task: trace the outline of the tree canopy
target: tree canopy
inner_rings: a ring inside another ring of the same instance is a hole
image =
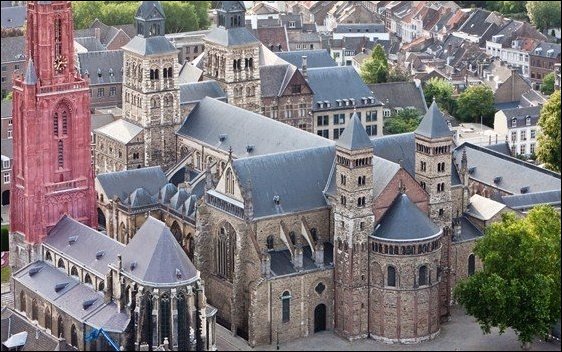
[[[522,344],[531,342],[537,336],[544,336],[549,332],[552,325],[560,318],[561,274],[560,236],[561,224],[560,213],[550,206],[538,206],[531,210],[525,218],[517,219],[514,213],[504,214],[501,222],[496,223],[486,228],[484,237],[477,241],[474,252],[483,262],[485,268],[461,282],[454,288],[454,298],[467,309],[467,313],[476,318],[484,333],[490,333],[492,327],[498,327],[501,334],[509,327],[513,328]]]
[[[396,65],[390,69],[388,74],[387,81],[388,82],[406,82],[411,80],[411,75],[404,69],[400,66]]]
[[[532,24],[536,26],[540,30],[544,31],[550,28],[560,28],[561,24],[561,5],[560,1],[527,1],[526,6],[528,16]]]
[[[380,44],[377,44],[371,54],[371,57],[365,60],[361,66],[361,76],[367,84],[382,83],[387,82],[389,70],[386,55],[383,48]]]
[[[544,76],[540,89],[543,94],[548,95],[552,94],[554,92],[555,78],[555,74],[556,73],[552,72]]]
[[[547,168],[557,172],[561,171],[561,100],[560,90],[556,90],[547,101],[541,110],[538,124],[541,128],[541,132],[538,138],[538,147],[537,154],[538,160],[542,163],[544,163]]]
[[[72,1],[75,29],[81,29],[88,28],[96,18],[108,25],[117,25],[130,24],[134,23],[134,17],[139,6],[139,2],[101,1]],[[210,1],[161,1],[166,17],[166,33],[172,33],[202,29],[206,29],[210,24],[207,12],[210,6]]]
[[[436,77],[433,77],[427,81],[425,85],[423,90],[427,105],[430,106],[435,97],[436,102],[441,109],[447,110],[450,114],[454,114],[454,111],[456,106],[455,101],[452,97],[454,91],[454,87],[451,83],[444,79]]]
[[[408,109],[401,110],[389,117],[384,119],[384,134],[394,134],[410,132],[414,131],[418,126],[421,121],[422,117],[420,113],[417,109],[407,108]]]
[[[482,116],[483,124],[490,125],[492,122],[495,111],[494,104],[494,94],[490,87],[482,84],[468,87],[465,91],[461,93],[457,101],[457,109],[456,114],[459,119],[464,122],[472,122],[479,123]]]

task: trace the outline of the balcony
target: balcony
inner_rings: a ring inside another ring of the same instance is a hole
[[[77,81],[79,82],[74,82],[60,85],[48,86],[46,86],[40,87],[39,93],[42,94],[57,93],[71,90],[82,89],[88,89],[88,83],[84,81]]]
[[[77,179],[79,180],[74,180],[66,181],[55,183],[47,184],[46,187],[46,193],[49,194],[55,193],[82,188],[86,188],[87,186],[87,180],[85,179]]]

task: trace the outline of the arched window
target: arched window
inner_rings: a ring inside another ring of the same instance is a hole
[[[65,264],[62,258],[59,258],[57,265],[57,267],[61,269],[65,269]]]
[[[63,142],[64,141],[60,140],[58,142],[58,148],[57,152],[58,152],[57,156],[58,168],[63,168],[64,166],[64,155],[63,157],[64,151]]]
[[[231,169],[229,168],[226,172],[226,193],[231,194],[235,193],[234,192],[234,179],[233,174]]]
[[[470,254],[468,258],[468,276],[470,276],[474,275],[475,271],[475,258],[474,254]]]
[[[104,282],[105,281],[100,281],[98,285],[98,289],[99,291],[103,291],[105,287]]]
[[[87,272],[84,277],[84,283],[88,285],[92,286],[92,280],[89,274]]]
[[[71,329],[71,345],[75,347],[78,347],[78,339],[77,332],[76,328],[74,324],[72,324]]]
[[[216,260],[215,262],[217,275],[226,279],[232,282],[232,278],[234,270],[234,255],[236,243],[236,234],[231,226],[228,224],[221,227],[218,234],[216,250]]]
[[[428,283],[428,273],[427,266],[424,265],[419,268],[418,283],[419,286],[427,285]]]
[[[65,338],[64,325],[63,317],[60,315],[59,315],[57,323],[57,332],[59,336],[59,338]]]
[[[45,328],[51,330],[52,328],[52,321],[51,312],[49,307],[46,307],[44,314]]]
[[[269,235],[267,238],[267,246],[268,250],[270,250],[274,248],[274,237],[273,235]]]
[[[388,266],[387,271],[387,286],[395,287],[396,285],[396,269],[392,266]]]
[[[23,290],[20,293],[20,310],[23,314],[27,315],[26,310],[26,296]]]
[[[168,294],[169,293],[165,293],[160,296],[159,318],[160,326],[160,342],[161,344],[166,336],[170,342],[172,339],[170,327],[170,318],[171,314],[170,307],[170,298]]]
[[[45,260],[51,262],[53,261],[51,253],[48,250],[45,255]]]
[[[178,324],[178,331],[179,331],[188,333],[178,333],[178,351],[188,351],[190,336],[190,332],[188,312],[187,301],[183,292],[180,291],[177,295],[177,308],[178,316],[177,320]]]
[[[32,301],[31,319],[32,320],[38,320],[38,310],[37,301],[34,297]]]
[[[291,296],[289,292],[290,291],[285,291],[281,297],[282,303],[282,320],[284,323],[290,321],[290,302]]]
[[[77,268],[74,265],[71,269],[71,276],[79,277],[77,276],[79,276]]]

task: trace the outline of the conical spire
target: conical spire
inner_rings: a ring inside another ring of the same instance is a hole
[[[350,150],[355,150],[369,148],[373,149],[371,141],[364,128],[356,112],[352,116],[349,123],[340,137],[337,142],[337,146]]]
[[[440,111],[435,99],[434,99],[432,104],[426,113],[419,126],[415,131],[415,133],[432,139],[447,137],[453,136],[446,121],[442,112]]]
[[[27,85],[35,85],[37,82],[37,75],[35,66],[31,58],[29,58],[28,63],[25,74],[24,81],[23,83]]]

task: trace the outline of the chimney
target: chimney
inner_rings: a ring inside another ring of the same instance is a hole
[[[304,77],[307,78],[307,56],[302,56],[302,63],[301,72]]]

